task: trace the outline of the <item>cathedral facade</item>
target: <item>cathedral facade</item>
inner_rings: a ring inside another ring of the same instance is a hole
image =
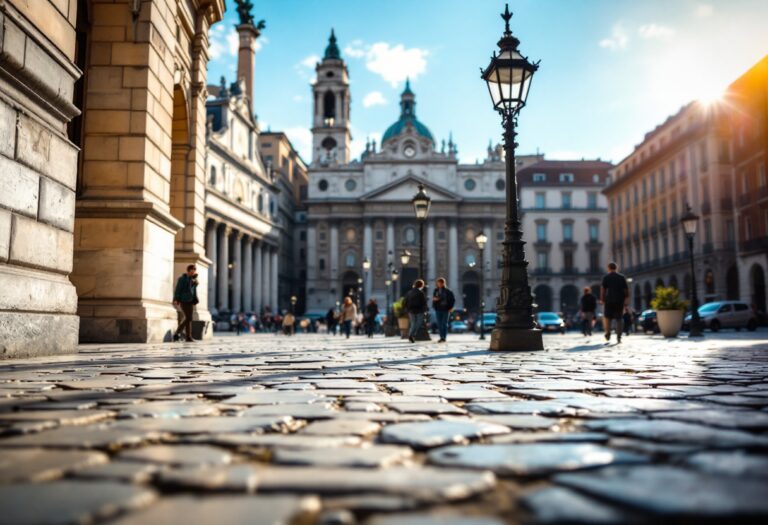
[[[498,264],[504,225],[505,169],[500,148],[489,148],[488,158],[482,163],[468,165],[459,163],[456,145],[451,141],[439,145],[428,127],[417,118],[415,94],[407,82],[401,96],[399,117],[383,134],[380,145],[371,142],[359,159],[352,159],[350,153],[350,85],[348,71],[336,42],[332,33],[323,58],[316,66],[317,79],[313,86],[313,150],[309,173],[307,221],[307,311],[324,311],[347,295],[373,297],[383,307],[388,295],[387,283],[394,268],[401,274],[393,295],[399,297],[419,275],[419,227],[411,201],[422,183],[431,199],[431,208],[424,227],[424,277],[430,282],[444,276],[457,297],[457,308],[477,309],[482,295],[491,310],[494,303],[501,273]],[[475,237],[483,231],[489,240],[481,260]],[[400,256],[405,250],[411,254],[407,264],[402,267]],[[537,158],[521,157],[521,165]],[[365,259],[370,260],[370,269],[362,268]]]

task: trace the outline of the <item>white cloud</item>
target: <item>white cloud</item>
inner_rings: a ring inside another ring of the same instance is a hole
[[[714,8],[712,5],[701,3],[703,4],[698,4],[693,13],[698,17],[704,18],[712,16],[714,13]]]
[[[373,91],[367,94],[366,94],[363,100],[363,107],[367,108],[378,105],[385,105],[387,102],[382,93],[378,91]]]
[[[301,102],[305,99],[300,95],[294,95],[292,98],[293,101],[296,102]]]
[[[314,69],[316,65],[320,60],[320,56],[312,54],[306,57],[300,61],[300,65],[310,69]]]
[[[638,32],[641,37],[647,39],[665,39],[671,37],[675,32],[672,28],[653,23],[643,25],[638,28]]]
[[[226,36],[226,42],[228,47],[229,53],[233,56],[237,56],[238,52],[239,44],[239,36],[237,32],[233,28]]]
[[[350,44],[346,46],[343,50],[344,55],[348,56],[352,58],[361,58],[366,55],[366,51],[364,47],[363,41],[359,40],[353,40]]]
[[[233,58],[237,58],[239,47],[239,36],[236,30],[232,27],[228,28],[225,24],[217,24],[210,29],[209,36],[209,53],[212,59],[216,59],[228,56]],[[256,52],[260,51],[269,41],[267,37],[262,37],[256,40],[254,47]]]
[[[283,130],[290,140],[293,146],[301,155],[306,162],[310,162],[312,158],[312,134],[308,128],[299,126],[295,127],[287,128]]]
[[[599,41],[599,46],[605,48],[613,50],[618,50],[626,48],[629,38],[627,31],[621,23],[618,23],[613,26],[610,37],[603,39]]]
[[[406,48],[401,43],[393,46],[385,42],[379,42],[371,45],[366,54],[366,65],[367,69],[379,75],[394,87],[399,86],[407,77],[414,79],[426,71],[428,50],[417,48]]]

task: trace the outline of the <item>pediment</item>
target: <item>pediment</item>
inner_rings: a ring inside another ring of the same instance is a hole
[[[433,201],[450,202],[457,202],[461,200],[461,197],[447,189],[443,188],[414,175],[410,175],[394,181],[384,186],[375,189],[361,196],[359,200],[366,201],[384,201],[401,202],[410,201],[417,192],[419,183],[424,184],[427,192]]]

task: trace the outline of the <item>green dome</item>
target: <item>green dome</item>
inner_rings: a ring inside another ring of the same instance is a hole
[[[387,128],[382,138],[382,143],[404,132],[407,124],[410,123],[413,127],[417,134],[429,139],[430,141],[434,142],[433,136],[428,128],[422,123],[414,117],[404,119],[402,118]]]
[[[401,96],[401,114],[399,120],[392,124],[385,132],[381,140],[382,143],[403,133],[409,123],[418,134],[434,143],[434,139],[428,128],[416,118],[415,111],[415,95],[411,89],[409,80],[407,80],[405,88]]]

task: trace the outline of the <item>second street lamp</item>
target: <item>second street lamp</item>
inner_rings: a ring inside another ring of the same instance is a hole
[[[520,42],[511,32],[509,22],[512,15],[506,5],[502,18],[506,24],[502,38],[498,41],[499,53],[493,53],[490,64],[482,72],[482,79],[486,81],[494,108],[501,116],[504,129],[504,143],[506,170],[506,215],[502,256],[502,272],[500,292],[497,304],[497,323],[492,333],[490,349],[502,351],[520,351],[543,350],[542,332],[535,328],[533,312],[533,298],[528,279],[522,228],[519,213],[519,202],[515,170],[516,124],[518,113],[525,105],[532,77],[538,68],[538,63],[533,63],[519,53],[518,47]]]
[[[485,325],[484,321],[485,311],[485,305],[484,274],[485,268],[484,255],[484,251],[488,238],[482,231],[474,238],[479,249],[480,255],[480,300],[479,304],[480,314],[480,340],[485,340]]]
[[[412,202],[415,214],[419,224],[419,274],[418,278],[424,282],[423,293],[427,295],[427,285],[426,287],[427,278],[425,274],[424,239],[424,225],[429,213],[431,203],[431,199],[427,194],[423,184],[419,182],[417,194],[413,197]],[[418,329],[415,339],[421,341],[431,340],[428,328],[428,322],[429,312],[427,311],[424,316],[424,322]]]
[[[685,234],[688,240],[691,269],[691,287],[692,291],[691,304],[691,319],[689,329],[689,337],[699,337],[703,336],[698,308],[699,304],[697,292],[696,277],[694,254],[694,239],[696,232],[699,217],[693,213],[689,205],[686,212],[681,218],[680,222],[682,223]]]
[[[369,258],[365,257],[362,262],[363,277],[362,278],[362,289],[363,289],[361,302],[364,308],[365,306],[366,302],[365,292],[367,285],[368,272],[371,267],[371,262]]]

